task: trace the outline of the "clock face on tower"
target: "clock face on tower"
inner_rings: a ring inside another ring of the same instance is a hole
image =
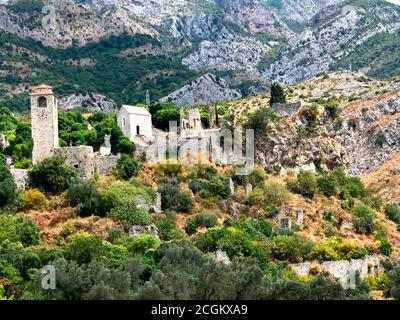
[[[48,115],[49,117],[47,110],[40,110],[38,113],[38,119],[43,120],[43,121],[48,119]]]

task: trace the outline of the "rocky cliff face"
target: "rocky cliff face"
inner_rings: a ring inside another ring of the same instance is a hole
[[[306,167],[311,168],[318,164],[331,168],[342,166],[348,169],[349,173],[353,175],[362,175],[369,172],[394,156],[400,149],[400,90],[395,86],[390,93],[362,99],[343,105],[343,122],[341,123],[331,118],[329,114],[320,106],[300,108],[296,114],[289,118],[270,125],[265,135],[258,141],[257,154],[258,161],[267,168],[277,170],[281,167],[295,169]],[[312,119],[310,122],[310,114],[313,114]]]
[[[182,88],[161,99],[164,102],[171,102],[180,106],[190,106],[199,105],[240,98],[241,94],[238,90],[230,89],[225,81],[216,77],[214,74],[207,74],[199,78]]]
[[[320,10],[325,8],[331,5],[338,4],[346,2],[346,0],[282,0],[278,1],[264,0],[264,4],[272,11],[276,13],[278,17],[285,21],[290,25],[290,23],[296,23],[300,25],[305,25],[313,15],[317,14]]]
[[[89,111],[98,111],[110,113],[118,111],[118,105],[112,100],[103,95],[97,94],[90,94],[85,94],[87,95],[78,94],[70,95],[63,97],[59,100],[59,105],[60,109],[66,110],[70,110],[76,108],[81,108],[86,109]]]
[[[131,34],[152,34],[152,30],[145,28],[137,22],[129,17],[127,13],[121,10],[115,11],[108,7],[96,8],[98,7],[87,7],[84,5],[78,5],[72,0],[50,0],[43,3],[55,6],[56,20],[51,24],[49,28],[43,28],[43,21],[46,25],[49,21],[46,17],[47,13],[43,14],[40,7],[37,11],[15,11],[11,7],[0,5],[0,30],[10,33],[22,38],[30,38],[42,42],[45,46],[58,47],[82,46],[90,42],[96,42],[103,38],[124,33]]]
[[[270,65],[262,72],[262,76],[266,79],[286,83],[294,83],[314,76],[331,68],[336,66],[337,62],[348,55],[358,46],[377,34],[384,32],[394,32],[400,29],[400,24],[398,18],[400,15],[400,11],[399,7],[386,2],[376,2],[375,5],[366,5],[343,6],[333,7],[320,13],[311,20],[309,27],[303,33],[291,38],[282,50],[277,60]]]
[[[215,0],[216,4],[223,10],[226,12],[228,18],[232,21],[237,21],[247,30],[252,33],[262,31],[269,32],[276,35],[291,36],[292,32],[287,26],[277,15],[277,14],[266,8],[262,0]]]

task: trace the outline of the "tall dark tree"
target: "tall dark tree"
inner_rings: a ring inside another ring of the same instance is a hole
[[[16,185],[14,181],[8,168],[4,165],[2,157],[0,157],[0,207],[4,206],[11,203],[15,200],[16,196]]]
[[[286,95],[283,88],[280,84],[276,83],[273,83],[271,86],[271,91],[270,106],[272,107],[274,103],[286,103]]]

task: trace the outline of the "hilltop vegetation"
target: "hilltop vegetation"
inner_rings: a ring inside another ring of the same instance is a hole
[[[95,92],[104,94],[119,104],[128,103],[144,103],[147,89],[154,101],[174,91],[193,78],[196,74],[184,67],[177,59],[161,54],[142,55],[133,53],[127,56],[122,54],[127,50],[139,48],[145,45],[159,46],[160,44],[149,36],[141,35],[130,36],[126,35],[112,36],[97,43],[92,43],[80,48],[55,49],[48,47],[44,47],[41,43],[20,38],[0,32],[0,56],[3,61],[2,68],[7,71],[6,75],[0,76],[0,83],[4,84],[6,88],[19,88],[23,91],[28,86],[44,83],[51,83],[58,95],[62,95]],[[27,96],[16,95],[11,99],[8,94],[8,90],[0,91],[1,105],[7,107],[12,110],[23,111],[29,108]],[[80,65],[81,60],[89,59],[88,65]],[[14,53],[18,46],[19,54]]]
[[[0,217],[0,274],[4,297],[17,299],[275,299],[368,299],[370,289],[380,290],[387,296],[397,297],[398,270],[394,265],[391,272],[357,280],[357,289],[345,290],[334,280],[321,274],[302,277],[292,271],[288,263],[362,258],[369,254],[379,253],[387,256],[399,251],[398,242],[393,247],[385,226],[387,222],[379,218],[383,213],[399,224],[400,208],[395,202],[385,207],[380,197],[365,187],[359,179],[347,177],[340,169],[330,172],[321,172],[317,175],[302,171],[283,180],[267,174],[259,167],[249,176],[235,176],[234,167],[224,166],[168,164],[148,165],[142,163],[130,174],[124,170],[132,166],[122,166],[122,161],[137,161],[128,153],[121,159],[112,177],[97,177],[88,181],[77,180],[75,169],[64,165],[61,157],[49,158],[30,169],[30,188],[21,194],[17,192],[7,168],[1,165],[0,184],[4,186],[2,207]],[[303,225],[294,225],[291,230],[283,229],[274,216],[289,205],[308,211]],[[41,267],[50,263],[66,276],[57,283],[57,290],[46,291],[41,288]],[[149,213],[148,208],[156,191],[161,192],[164,214]],[[353,240],[348,240],[340,226],[349,219],[354,222]],[[128,234],[132,226],[140,227],[155,226],[157,231]],[[225,251],[231,263],[226,264],[214,258],[216,250]],[[318,217],[313,223],[309,219],[320,205],[324,211],[316,211]],[[235,193],[231,194],[228,182],[230,178],[235,182]],[[118,279],[130,278],[131,282],[122,287]],[[249,182],[255,189],[247,194],[245,189]],[[232,210],[238,204],[239,208],[232,217]],[[305,209],[306,202],[312,205]]]

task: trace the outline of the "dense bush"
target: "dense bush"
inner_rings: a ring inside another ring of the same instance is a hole
[[[210,184],[208,189],[209,191],[212,195],[221,197],[223,199],[227,199],[231,194],[231,192],[229,184],[218,177],[214,177],[210,180]]]
[[[119,127],[115,125],[112,129],[111,132],[111,139],[110,137],[111,149],[112,153],[115,154],[121,153],[123,154],[132,155],[134,152],[136,148],[133,142],[131,142],[129,138],[124,135]]]
[[[396,266],[396,267],[392,269],[389,273],[390,281],[390,289],[388,293],[389,293],[390,297],[392,297],[396,299],[400,299],[400,266]]]
[[[353,221],[353,223],[357,233],[364,234],[369,234],[373,233],[375,229],[375,225],[374,220],[376,215],[373,209],[365,205],[359,205],[355,207],[354,207],[352,212],[354,216]]]
[[[251,174],[247,175],[236,175],[235,172],[232,172],[232,178],[235,183],[244,187],[248,184],[250,184],[257,187],[263,187],[265,183],[266,177],[265,171],[261,168],[257,167],[255,167]],[[244,166],[238,166],[238,168],[242,168]]]
[[[249,115],[247,123],[245,124],[245,128],[249,129],[253,129],[255,132],[255,136],[258,138],[262,136],[265,131],[267,126],[269,122],[274,121],[278,118],[277,114],[276,113],[273,109],[264,107]]]
[[[271,107],[276,103],[286,103],[286,95],[283,88],[280,84],[276,83],[273,83],[270,88],[271,92],[271,96],[269,104]]]
[[[141,234],[143,235],[139,235],[132,237],[124,237],[120,239],[119,239],[117,243],[127,248],[130,253],[137,254],[144,254],[149,250],[158,248],[160,244],[160,239],[156,236],[149,234]]]
[[[188,174],[188,177],[192,179],[210,180],[213,178],[218,176],[218,173],[216,169],[212,166],[204,164],[196,164],[190,167]]]
[[[196,230],[197,228],[201,227],[210,228],[216,226],[218,223],[218,218],[215,214],[211,213],[200,213],[192,217],[189,217],[186,221],[186,232],[189,234],[193,234]]]
[[[248,201],[250,205],[257,205],[267,210],[271,208],[277,207],[281,206],[287,202],[289,197],[289,193],[284,185],[277,183],[268,183],[263,187],[258,187],[253,190],[249,195]]]
[[[200,179],[191,179],[189,183],[189,187],[192,192],[196,194],[203,190],[208,190],[210,183],[209,181]]]
[[[270,208],[273,207],[279,207],[286,203],[287,202],[289,197],[289,193],[284,185],[277,183],[267,183],[265,186],[264,191],[266,203]]]
[[[8,215],[0,215],[0,247],[10,245],[13,243],[20,243],[24,246],[34,245],[39,243],[39,228],[33,223],[31,219],[22,216]]]
[[[0,207],[2,207],[11,203],[16,199],[16,185],[13,179],[9,170],[5,166],[3,163],[2,159],[0,157]]]
[[[179,229],[174,221],[168,220],[159,221],[156,225],[159,231],[160,237],[162,240],[167,241],[184,239],[186,236],[184,232],[180,229]]]
[[[33,210],[41,211],[46,209],[48,205],[48,201],[43,193],[41,192],[37,189],[30,189],[20,194],[21,206],[22,210],[26,211]]]
[[[166,108],[164,108],[159,110],[154,114],[153,119],[154,126],[158,128],[163,130],[167,130],[169,127],[169,123],[170,121],[174,121],[179,122],[180,118],[180,112],[179,107],[175,106],[170,106]]]
[[[117,164],[116,168],[117,176],[125,180],[128,180],[137,175],[139,171],[139,163],[134,159],[130,156],[123,154],[120,159],[119,158]]]
[[[380,210],[383,205],[383,200],[381,196],[379,195],[369,195],[363,198],[363,202],[367,205],[376,210]]]
[[[367,191],[364,185],[360,179],[356,177],[348,177],[346,180],[344,187],[343,186],[344,193],[354,198],[360,199],[367,195]]]
[[[128,251],[125,247],[121,246],[112,245],[106,242],[104,242],[100,239],[95,237],[78,234],[75,234],[65,246],[65,257],[69,260],[74,260],[80,265],[89,263],[95,260],[100,261],[109,265],[120,265],[127,261]]]
[[[288,261],[294,263],[302,262],[308,257],[314,246],[313,242],[307,239],[301,237],[295,236],[277,236],[273,238],[272,249],[272,254],[275,259],[284,261]]]
[[[338,260],[360,259],[365,257],[368,253],[368,250],[361,248],[356,247],[353,243],[346,239],[336,237],[332,237],[323,242],[316,244],[310,254],[310,259],[317,260],[321,262],[325,261]]]
[[[100,199],[100,194],[97,188],[96,181],[91,180],[86,181],[81,179],[73,179],[69,186],[67,194],[70,204],[75,207],[79,205],[81,213],[84,216],[96,214]]]
[[[317,179],[318,188],[324,195],[328,197],[332,196],[336,196],[338,192],[338,183],[336,179],[333,175],[327,174],[323,175]]]
[[[287,185],[289,190],[290,190],[295,193],[301,194],[305,197],[312,198],[314,195],[316,191],[318,186],[317,181],[315,174],[310,171],[301,170],[298,174],[297,176],[297,180],[293,181],[289,181]]]
[[[111,211],[114,208],[125,202],[125,198],[135,199],[139,198],[143,200],[148,204],[152,203],[153,197],[153,192],[151,188],[143,186],[139,184],[135,184],[131,183],[123,183],[111,185],[106,186],[101,192],[99,207],[99,212],[101,215],[105,215]]]
[[[34,166],[30,169],[29,174],[30,184],[34,187],[36,187],[43,191],[55,193],[61,192],[66,190],[71,180],[77,176],[75,168],[65,165],[63,157],[59,156],[55,156],[45,159]]]
[[[400,224],[400,205],[397,203],[392,203],[385,206],[384,211],[387,217],[394,222],[398,224]]]
[[[125,198],[122,202],[111,210],[109,216],[115,220],[121,223],[124,228],[128,229],[133,226],[138,225],[146,225],[150,224],[150,217],[148,213],[144,209],[138,208],[135,200],[130,198]]]
[[[194,206],[194,202],[193,198],[189,193],[182,191],[177,187],[173,185],[165,183],[159,185],[158,190],[161,194],[162,198],[162,210],[172,210],[178,212],[191,212]]]

